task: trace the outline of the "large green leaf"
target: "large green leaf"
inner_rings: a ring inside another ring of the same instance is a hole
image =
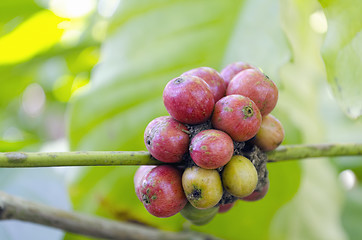
[[[216,1],[209,2],[203,1],[161,1],[157,4],[153,3],[149,6],[133,1],[123,3],[117,21],[121,23],[104,44],[102,51],[102,61],[96,69],[92,77],[93,88],[83,97],[79,98],[73,103],[70,130],[71,147],[79,149],[100,149],[109,150],[122,148],[127,149],[142,145],[142,138],[138,137],[136,142],[128,145],[123,145],[125,139],[130,139],[129,134],[136,135],[130,131],[126,136],[123,131],[138,123],[135,129],[140,137],[142,130],[153,117],[166,113],[162,105],[161,97],[163,88],[169,80],[179,75],[184,71],[191,68],[204,65],[216,68],[220,67],[235,19],[238,13],[238,7],[231,1],[223,3]],[[113,143],[95,141],[94,144],[86,143],[99,133],[112,137]],[[131,112],[125,111],[131,107],[136,107],[140,109],[136,112],[142,116],[125,119],[123,115],[130,116]],[[152,98],[156,105],[151,103]]]
[[[0,4],[0,36],[10,31],[20,23],[33,14],[43,9],[34,1],[32,0],[13,0],[11,1],[1,1]]]
[[[279,82],[278,68],[289,59],[290,54],[280,26],[277,1],[248,1],[242,6],[239,1],[200,1],[125,1],[117,12],[111,25],[110,34],[102,46],[101,63],[96,67],[91,80],[92,84],[89,90],[73,99],[69,112],[69,133],[71,150],[144,150],[143,131],[149,121],[158,116],[167,114],[162,103],[162,91],[167,82],[184,71],[198,66],[209,66],[220,70],[224,65],[237,60],[249,61],[261,67]],[[126,221],[134,221],[168,230],[180,230],[184,221],[179,215],[166,219],[156,218],[147,213],[134,194],[133,181],[134,167],[92,167],[85,170],[78,180],[70,189],[75,209]],[[217,216],[209,225],[195,229],[230,239],[237,239],[242,231],[246,238],[267,238],[268,231],[259,231],[259,227],[267,229],[276,211],[295,194],[299,184],[300,170],[298,163],[290,163],[282,166],[270,166],[271,188],[270,193],[266,199],[259,203],[240,203],[228,214]],[[289,136],[287,141],[298,142],[300,134],[292,122],[288,120],[288,113],[281,109],[279,116],[285,116],[286,126],[297,135]],[[258,12],[261,5],[266,6],[265,10]]]
[[[282,2],[282,20],[284,29],[293,50],[293,61],[281,69],[282,83],[285,88],[280,98],[282,107],[288,109],[289,115],[300,129],[304,142],[324,142],[324,126],[319,103],[321,91],[319,87],[323,80],[323,71],[321,59],[319,54],[321,35],[312,31],[308,24],[310,16],[319,9],[317,3],[311,1],[287,0]],[[296,196],[277,213],[270,227],[271,234],[269,238],[278,240],[289,239],[345,239],[346,235],[340,223],[340,215],[343,202],[343,193],[337,180],[336,171],[328,160],[318,159],[320,160],[305,160],[301,163],[303,171],[301,185]]]
[[[231,62],[243,60],[261,68],[268,76],[280,86],[280,74],[279,76],[280,67],[290,60],[291,55],[287,40],[281,27],[280,16],[280,7],[278,1],[255,0],[257,1],[246,1],[236,21],[235,29],[227,47],[223,64],[226,65]]]
[[[322,51],[329,82],[333,90],[334,94],[347,114],[352,118],[356,118],[362,115],[362,100],[361,96],[362,82],[362,14],[362,1],[356,0],[319,0],[322,6],[328,21],[328,30]]]
[[[328,21],[328,30],[322,51],[328,77],[328,81],[332,88],[337,100],[349,117],[356,118],[362,115],[362,100],[361,96],[362,82],[362,16],[361,18],[362,5],[361,1],[320,1]],[[336,166],[342,170],[348,169],[354,172],[357,178],[357,186],[347,192],[341,215],[341,219],[348,238],[353,239],[359,239],[361,235],[361,220],[360,215],[362,211],[361,198],[361,188],[360,184],[362,177],[362,171],[361,156],[354,157],[340,157],[335,160]],[[336,110],[336,103],[333,101],[327,101],[327,96],[323,98],[325,108],[323,111],[326,118],[327,133],[332,141],[337,142],[361,142],[360,132],[362,131],[362,119],[355,120],[349,119]]]
[[[340,171],[345,170],[352,171],[356,177],[355,187],[351,189],[347,189],[344,205],[341,215],[341,220],[346,233],[350,239],[359,239],[361,235],[361,218],[362,208],[361,199],[362,161],[362,156],[350,156],[348,157],[342,157],[334,158],[334,162]],[[325,96],[323,105],[325,106],[324,113],[326,115],[326,119],[333,119],[334,122],[326,121],[327,133],[332,142],[361,142],[361,138],[360,134],[362,131],[362,118],[358,121],[350,119],[338,109],[337,105],[334,99],[327,101],[327,96]]]
[[[316,162],[307,162],[304,164],[304,174],[302,183],[297,195],[293,200],[279,211],[271,227],[271,239],[281,240],[286,239],[323,239],[338,240],[347,239],[340,223],[341,206],[343,201],[342,192],[338,188],[338,182],[334,170],[328,162],[324,160],[320,160]]]
[[[345,115],[340,109],[336,100],[327,94],[320,94],[321,102],[323,107],[322,112],[325,120],[326,134],[330,142],[341,142],[350,143],[354,142],[359,143],[361,142],[362,122],[361,118],[357,120],[352,119]],[[362,156],[349,156],[347,157],[336,157],[333,159],[335,164],[339,170],[343,170],[350,169],[358,176],[362,179]],[[333,119],[333,122],[328,120]]]

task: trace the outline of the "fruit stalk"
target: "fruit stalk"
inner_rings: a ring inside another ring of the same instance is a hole
[[[152,158],[148,152],[144,151],[79,151],[77,152],[10,152],[0,153],[0,167],[8,168],[25,167],[46,167],[69,166],[109,166],[132,165],[157,165],[166,164]],[[289,160],[295,160],[307,158],[346,156],[355,156],[362,155],[362,143],[350,143],[348,144],[324,144],[302,145],[285,145],[281,146],[275,150],[267,152],[268,158],[268,162],[279,162]]]

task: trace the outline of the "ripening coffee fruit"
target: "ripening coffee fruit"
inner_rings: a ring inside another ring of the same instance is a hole
[[[222,182],[221,181],[220,176],[217,170],[204,169],[196,166],[194,166],[185,170],[182,176],[182,185],[186,196],[188,200],[195,208],[202,209],[206,209],[214,207],[220,200],[223,194]]]
[[[229,95],[219,100],[215,105],[214,111],[212,117],[212,124],[214,128],[221,130],[225,132],[230,135],[233,140],[240,142],[248,140],[255,136],[259,129],[261,124],[262,118],[259,110],[254,102],[250,98],[239,95]]]
[[[239,61],[240,62],[235,62],[228,65],[220,72],[220,74],[224,80],[227,86],[233,77],[240,72],[247,69],[251,69],[255,68],[255,67],[249,64]]]
[[[227,191],[234,196],[241,198],[245,197],[251,194],[255,189],[258,182],[258,175],[256,170],[254,166],[249,159],[243,156],[239,155],[234,155],[227,165],[224,168],[222,172],[222,179],[223,185],[226,190]]]
[[[224,80],[216,70],[212,68],[208,67],[200,67],[188,71],[182,74],[182,76],[194,76],[199,77],[205,81],[209,86],[214,96],[214,100],[215,102],[225,96],[226,90],[226,86]]]
[[[284,138],[284,130],[282,125],[278,119],[270,114],[269,114],[263,118],[260,128],[253,142],[256,145],[262,150],[266,152],[271,151],[277,148],[282,142]]]
[[[146,128],[144,134],[144,141],[147,149],[153,157],[160,161],[168,163],[172,163],[181,161],[184,154],[188,151],[189,141],[188,130],[186,126],[169,116],[163,116],[155,119],[150,122]]]
[[[245,96],[251,98],[258,107],[262,115],[265,116],[273,110],[276,105],[278,98],[278,91],[277,87],[274,82],[265,75],[260,71],[256,69],[247,69],[237,74],[230,82],[227,88],[226,95],[230,95],[237,94]]]
[[[209,119],[212,113],[214,105],[214,97],[211,90],[209,86],[205,81],[198,77],[194,76],[181,76],[170,81],[166,86],[163,92],[163,101],[166,108],[169,114],[175,119],[183,123],[190,124],[198,124],[204,122]]]
[[[218,212],[219,207],[214,207],[206,209],[200,209],[196,208],[189,203],[187,203],[185,207],[180,211],[180,213],[185,219],[189,220],[192,224],[200,226],[200,225],[204,225],[210,222],[215,216]]]
[[[189,147],[190,155],[193,161],[200,167],[207,169],[216,169],[225,165],[230,160],[232,156],[234,151],[234,147],[232,139],[229,135],[222,131],[213,129],[209,129],[200,132],[194,136],[191,142]]]
[[[142,201],[147,211],[151,214],[157,217],[168,217],[172,216],[176,214],[183,209],[187,202],[185,195],[182,188],[182,181],[181,183],[182,176],[181,172],[176,168],[172,166],[166,165],[161,165],[154,168],[146,174],[142,180],[136,188],[136,193],[139,191]]]
[[[267,193],[269,188],[269,183],[268,181],[260,191],[256,190],[252,191],[254,192],[248,196],[241,198],[242,200],[247,201],[257,201],[263,199]]]

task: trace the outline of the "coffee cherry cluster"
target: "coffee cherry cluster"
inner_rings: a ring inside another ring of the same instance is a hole
[[[278,90],[275,84],[259,69],[249,64],[241,62],[235,62],[225,67],[220,73],[210,67],[202,67],[191,70],[168,82],[163,93],[164,104],[170,116],[162,116],[151,121],[146,128],[144,134],[145,144],[152,157],[167,164],[156,166],[141,166],[135,174],[134,181],[137,196],[151,214],[158,217],[169,217],[179,212],[194,224],[201,225],[210,221],[216,214],[228,211],[234,204],[236,200],[253,201],[262,199],[266,194],[269,187],[268,174],[266,167],[266,152],[274,149],[280,145],[284,137],[284,131],[282,125],[274,116],[270,115],[278,100]]]

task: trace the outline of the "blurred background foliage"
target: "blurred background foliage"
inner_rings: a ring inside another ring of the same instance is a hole
[[[362,112],[362,2],[358,0],[321,0],[317,1],[285,0],[250,0],[238,1],[198,0],[194,1],[158,0],[153,1],[133,0],[15,0],[0,1],[0,151],[134,150],[145,150],[143,139],[144,128],[154,118],[167,114],[162,102],[162,91],[167,82],[187,70],[202,66],[208,66],[220,70],[232,61],[244,61],[260,67],[275,81],[280,90],[279,102],[273,113],[283,123],[286,133],[284,144],[335,142],[361,142],[362,122],[360,116]],[[190,228],[227,239],[349,239],[359,239],[362,234],[362,185],[362,157],[310,160],[268,164],[271,186],[266,198],[258,202],[238,202],[231,211],[219,215],[208,225],[200,227],[190,226],[179,214],[168,219],[159,219],[148,214],[134,194],[132,177],[137,167],[97,167],[18,170],[0,169],[3,179],[17,179],[12,181],[2,181],[1,190],[66,209],[71,209],[123,221],[128,221],[167,230],[178,231]],[[25,239],[21,236],[34,236],[38,239],[88,239],[80,236],[30,227],[20,235],[14,230],[15,222],[0,225],[0,239]]]

